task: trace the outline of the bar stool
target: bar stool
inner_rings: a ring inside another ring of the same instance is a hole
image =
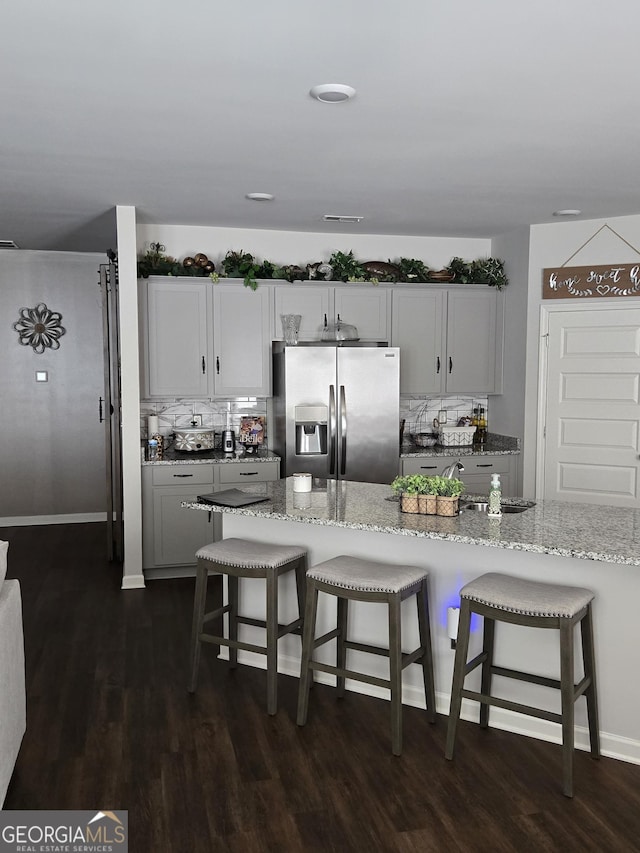
[[[463,697],[480,703],[480,727],[487,728],[489,720],[489,706],[494,705],[513,711],[562,724],[562,742],[563,792],[568,798],[573,796],[574,708],[577,699],[584,693],[587,705],[591,755],[596,760],[600,755],[597,697],[591,603],[594,598],[594,592],[583,588],[530,581],[504,574],[487,573],[466,584],[460,591],[461,603],[445,755],[446,759],[452,759],[457,725]],[[493,664],[495,621],[548,629],[560,629],[560,680],[554,679],[497,666]],[[561,713],[557,714],[535,707],[491,696],[491,684],[493,674],[558,689],[561,693]],[[483,651],[472,660],[467,662],[471,613],[484,616]],[[574,627],[580,623],[584,678],[574,685]],[[467,675],[481,664],[481,692],[464,689],[464,681]]]
[[[386,688],[391,692],[392,753],[400,756],[402,749],[402,670],[413,663],[421,663],[429,721],[435,722],[435,695],[428,605],[427,572],[423,569],[412,566],[388,564],[342,555],[312,567],[307,572],[306,605],[298,705],[297,724],[303,726],[307,719],[309,691],[314,670],[337,675],[337,696],[344,697],[346,678]],[[387,603],[388,609],[389,643],[388,648],[348,641],[348,606],[350,600]],[[384,679],[347,669],[347,649],[389,657],[389,679]],[[402,654],[401,602],[411,596],[416,596],[420,646],[411,653]],[[318,595],[320,591],[337,597],[337,627],[317,639],[315,635]],[[337,639],[336,665],[332,666],[313,660],[313,650],[335,638]]]
[[[201,643],[206,642],[229,647],[229,659],[231,667],[237,666],[237,649],[267,655],[267,714],[274,715],[277,710],[277,644],[279,639],[289,633],[301,634],[304,609],[306,551],[302,548],[234,538],[228,538],[207,545],[196,552],[197,565],[191,643],[189,692],[195,692],[200,660]],[[266,580],[266,619],[257,619],[238,615],[238,578],[261,578]],[[293,570],[296,574],[296,581],[299,617],[285,626],[278,623],[278,580],[280,575]],[[205,614],[205,609],[208,577],[210,573],[228,575],[228,603]],[[238,640],[238,624],[255,626],[266,629],[266,645],[262,646]],[[228,613],[228,637],[205,633],[204,624],[220,617]]]

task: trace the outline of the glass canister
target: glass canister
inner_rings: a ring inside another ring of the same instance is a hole
[[[284,340],[286,345],[297,345],[302,316],[298,314],[282,314],[281,319],[282,323]]]

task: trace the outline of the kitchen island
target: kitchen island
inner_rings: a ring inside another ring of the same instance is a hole
[[[446,631],[447,606],[458,605],[458,590],[463,584],[486,571],[504,572],[530,579],[590,587],[596,594],[594,613],[602,753],[640,764],[640,684],[628,675],[637,669],[638,621],[634,603],[640,599],[640,512],[628,509],[545,501],[497,520],[464,508],[455,518],[403,514],[388,486],[340,481],[315,481],[311,493],[294,493],[290,479],[265,484],[267,501],[237,510],[188,502],[187,509],[222,513],[224,535],[305,545],[312,564],[343,553],[379,560],[424,566],[429,572],[435,674],[438,712],[447,713],[454,655]],[[559,671],[559,642],[557,633],[501,624],[497,626],[497,664],[555,677]],[[491,712],[492,725],[559,743],[561,729],[555,724],[495,708]],[[376,605],[360,603],[352,609],[351,634],[362,642],[380,642],[386,639],[386,621]],[[559,694],[542,687],[496,678],[496,689],[505,697],[559,711]],[[298,675],[300,647],[298,638],[283,638],[279,670]],[[410,667],[405,673],[404,702],[425,707],[418,668]],[[295,617],[295,593],[291,578],[282,579],[284,621]],[[576,744],[587,748],[586,713],[582,699],[576,705]],[[248,585],[242,592],[244,609],[258,616],[264,597]],[[356,663],[374,674],[384,675],[385,661],[361,655]],[[333,616],[332,602],[323,599],[317,632],[329,630]],[[406,614],[406,648],[418,639],[412,610]],[[481,622],[474,626],[470,655],[480,650]],[[386,693],[361,684],[347,684],[351,688],[386,697]],[[477,704],[462,708],[464,717],[477,720]],[[248,663],[263,665],[263,661],[246,659]],[[508,501],[525,506],[528,502]]]

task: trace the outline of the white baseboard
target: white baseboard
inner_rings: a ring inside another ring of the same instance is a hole
[[[554,743],[561,743],[561,728],[559,724],[520,714],[492,706],[490,727]],[[634,764],[640,764],[640,741],[600,731],[601,755]],[[351,691],[389,700],[389,690],[369,684],[347,680],[346,688]],[[421,688],[407,686],[403,687],[403,703],[414,707],[426,708],[424,694]],[[278,668],[280,673],[296,677],[300,675],[300,659],[289,656],[279,655]],[[250,652],[238,651],[238,662],[262,669],[266,669],[266,658],[262,655]],[[461,718],[473,722],[478,722],[479,703],[463,700]],[[589,736],[587,727],[575,726],[575,748],[589,752]],[[436,693],[436,712],[448,716],[450,698],[450,694]],[[321,684],[335,685],[335,678],[327,673],[315,672],[315,680]],[[221,648],[220,658],[228,660],[228,648]]]
[[[41,525],[48,525],[78,523],[84,523],[105,522],[107,519],[107,512],[102,512],[98,513],[80,513],[53,515],[25,516],[0,518],[0,527],[34,526]]]

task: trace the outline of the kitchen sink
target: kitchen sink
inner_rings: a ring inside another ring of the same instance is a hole
[[[533,504],[527,505],[520,505],[502,504],[501,509],[503,514],[512,514],[521,513],[530,508]],[[480,501],[471,501],[464,504],[462,508],[468,510],[479,512],[488,512],[488,502]]]

